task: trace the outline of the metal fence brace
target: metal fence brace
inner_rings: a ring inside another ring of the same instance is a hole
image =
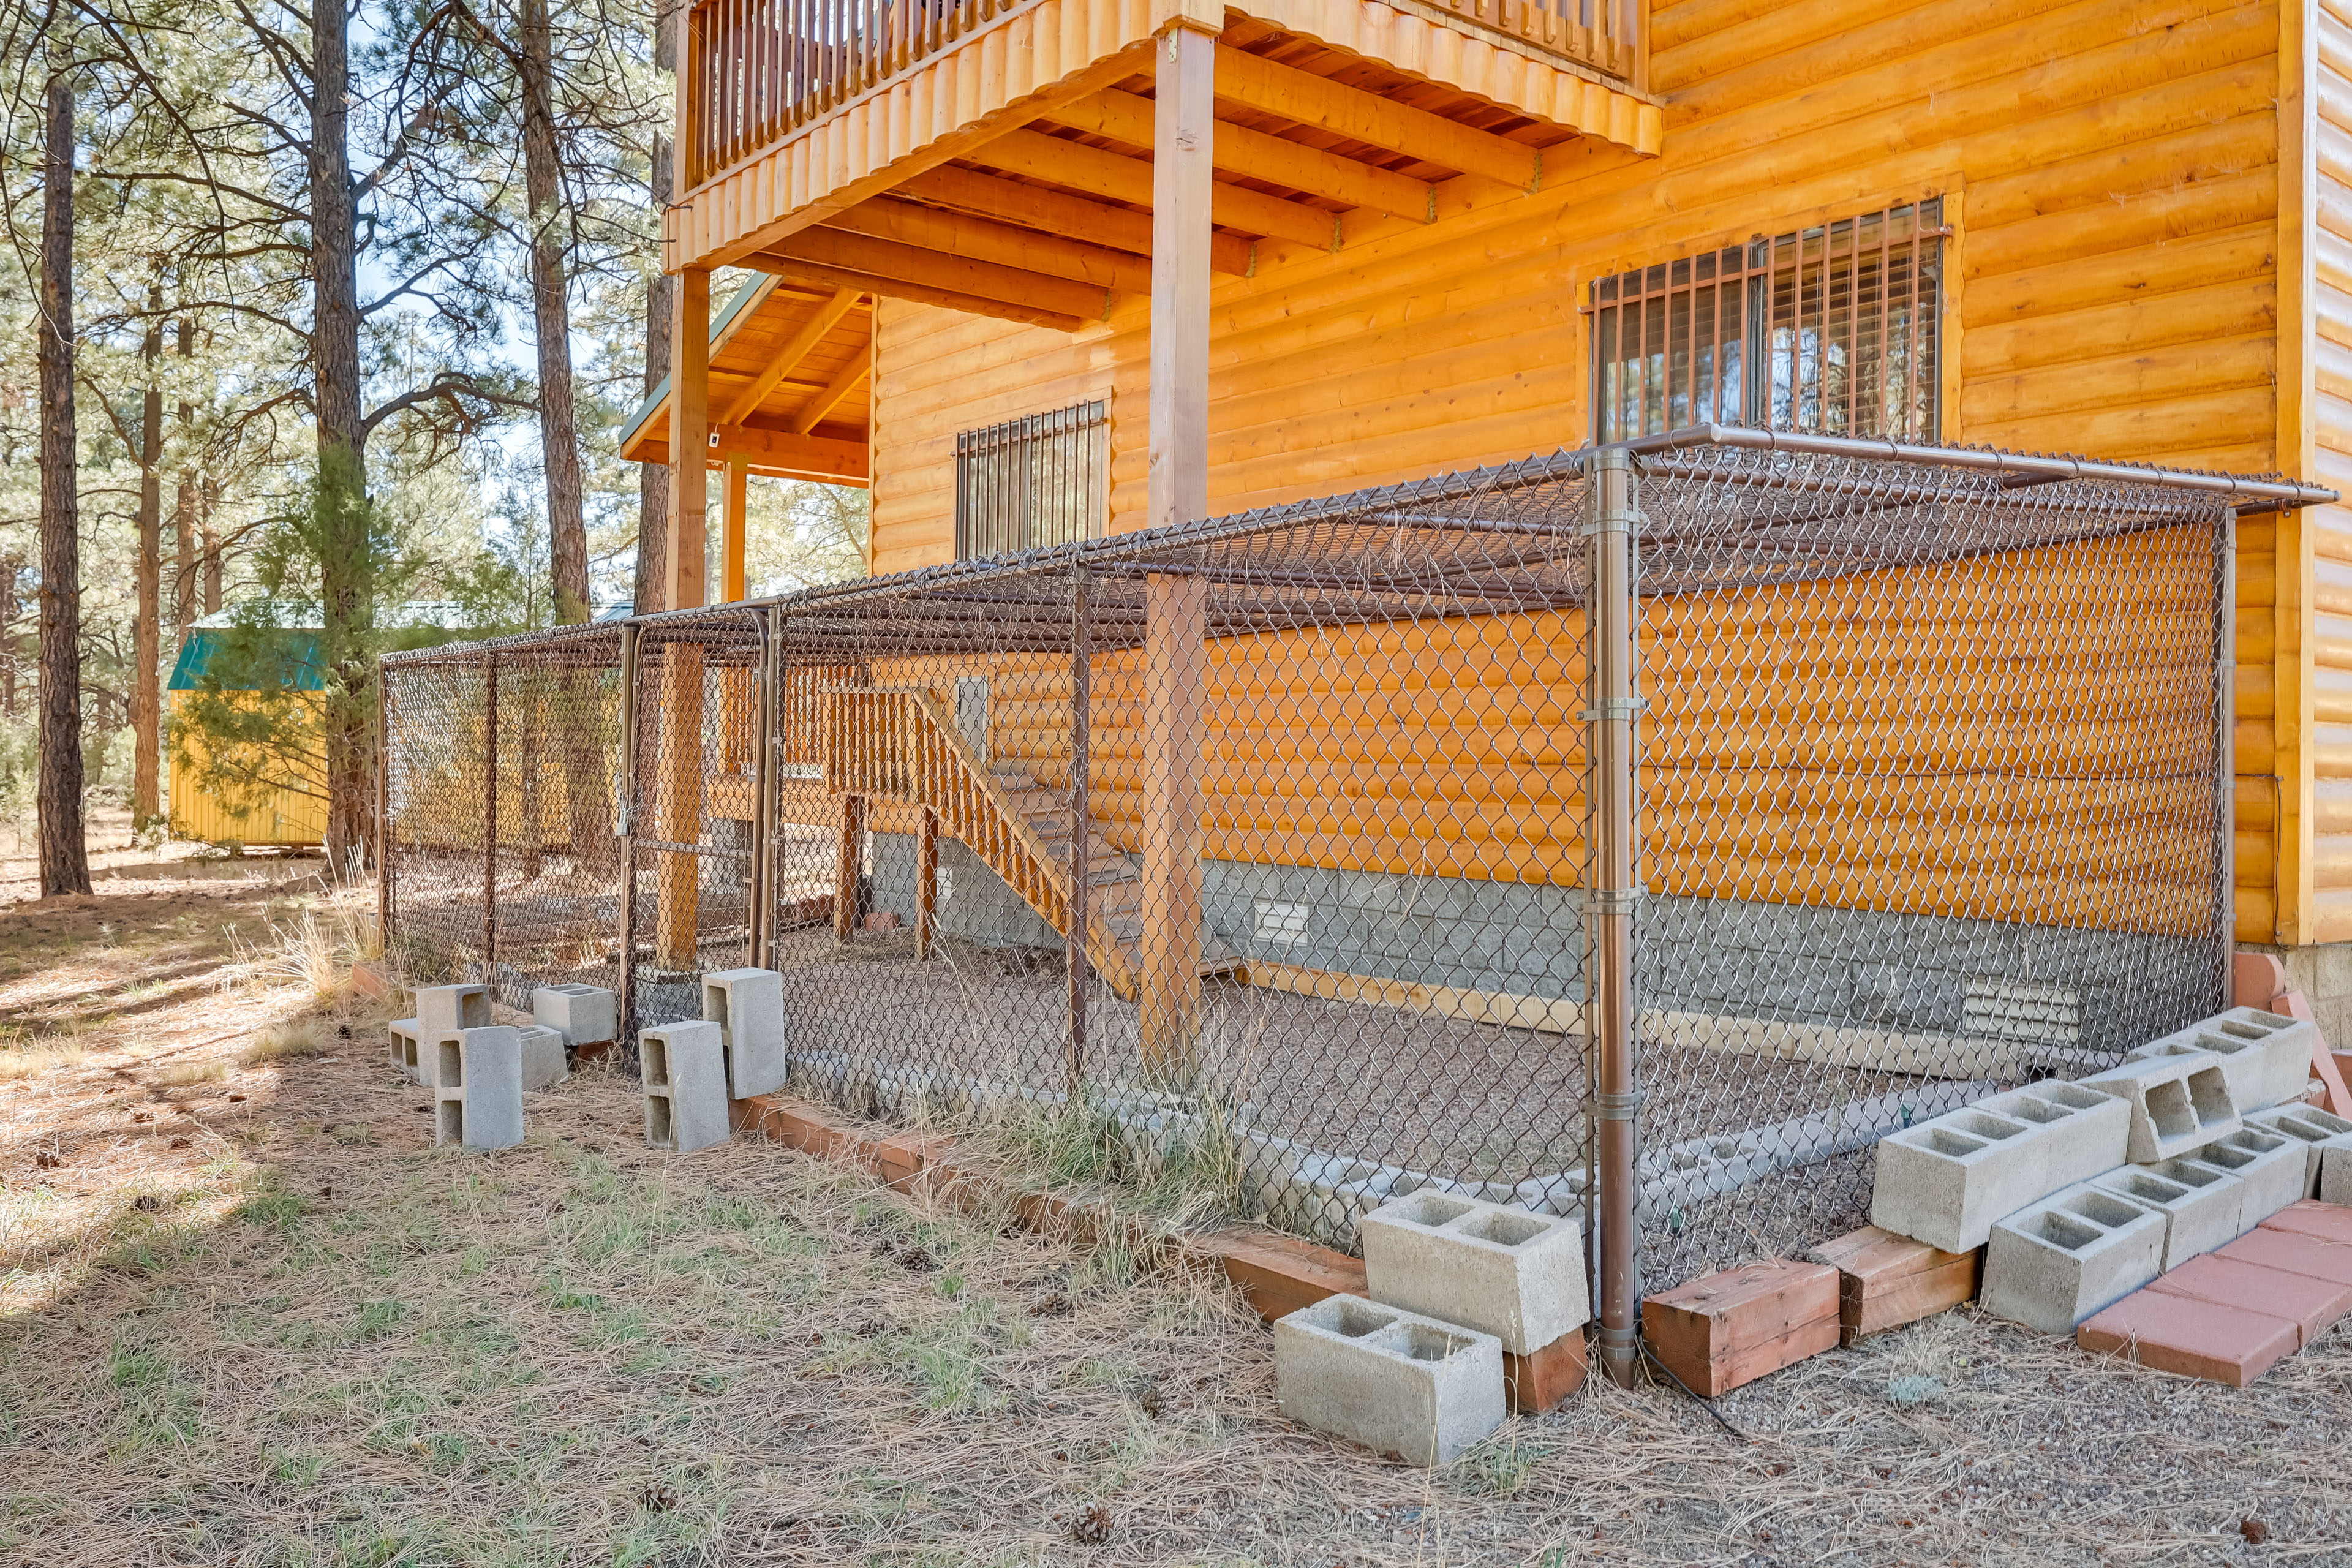
[[[1709,429],[739,605],[386,658],[387,947],[410,980],[487,976],[510,1004],[553,980],[616,987],[630,1031],[692,1015],[700,972],[754,962],[783,974],[794,1088],[869,1113],[1007,1104],[1066,1109],[1165,1160],[1246,1172],[1240,1200],[1278,1226],[1349,1247],[1357,1214],[1425,1185],[1591,1221],[1606,1365],[1629,1367],[1641,1290],[1821,1240],[1860,1222],[1877,1135],[2029,1076],[2088,1072],[2221,1005],[2230,942],[2229,564],[2233,514],[2324,499],[2297,486],[2049,458]]]

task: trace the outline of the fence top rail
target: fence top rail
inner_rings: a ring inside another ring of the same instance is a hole
[[[787,651],[806,655],[884,644],[946,652],[1034,639],[1040,648],[1067,645],[1068,579],[1081,569],[1098,583],[1088,613],[1098,649],[1140,640],[1140,579],[1158,574],[1206,575],[1215,585],[1210,631],[1225,637],[1302,626],[1574,606],[1583,602],[1583,489],[1594,447],[1165,527],[1048,546],[1018,555],[943,563],[738,604],[698,607],[384,656],[385,668],[469,663],[510,651],[551,652],[554,643],[617,637],[625,624],[675,637],[690,623],[781,611]],[[2221,508],[2241,512],[2293,510],[2337,500],[2336,490],[2280,478],[2146,467],[2086,458],[1702,425],[1621,444],[1648,479],[1643,547],[1662,552],[1643,573],[1645,595],[1725,586],[1717,572],[1678,582],[1666,566],[1677,543],[1737,538],[1754,581],[1886,567],[2214,520]],[[1715,503],[1705,514],[1685,502],[1697,494]],[[1853,525],[1859,516],[1873,520],[1866,539]]]

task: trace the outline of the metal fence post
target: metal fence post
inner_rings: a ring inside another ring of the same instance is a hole
[[[2220,950],[2217,999],[2210,1005],[2218,1012],[2232,1000],[2235,940],[2234,722],[2237,514],[2234,507],[2224,505],[2218,534],[2217,561],[2215,735],[2215,871]],[[2298,530],[2310,525],[2296,517],[2293,523]],[[2291,515],[2282,510],[2273,515],[2284,522]]]
[[[376,824],[378,944],[387,974],[392,974],[390,927],[393,896],[392,882],[394,874],[392,832],[389,810],[389,762],[391,702],[387,672],[380,656],[376,672],[377,700],[376,768]]]
[[[761,640],[757,700],[757,739],[753,770],[756,792],[751,851],[750,940],[746,963],[754,967],[772,967],[774,935],[774,894],[771,847],[774,830],[774,798],[777,789],[778,706],[781,614],[771,606],[753,612]]]
[[[1089,577],[1086,567],[1078,566],[1072,573],[1073,611],[1070,791],[1071,870],[1066,941],[1068,993],[1068,1033],[1066,1071],[1070,1100],[1075,1103],[1082,1088],[1087,1029],[1086,984],[1089,963],[1087,947],[1091,862],[1089,712],[1090,691]]]
[[[485,794],[485,847],[481,936],[483,947],[483,981],[495,1001],[497,863],[498,810],[499,725],[496,655],[485,653],[483,659],[485,688],[484,748],[486,784]]]
[[[634,1037],[635,891],[635,818],[639,685],[639,626],[632,621],[622,626],[620,656],[621,705],[618,770],[619,802],[614,827],[620,840],[619,868],[620,889],[618,973],[616,979],[616,1034],[624,1044]]]
[[[1591,703],[1585,714],[1591,737],[1592,847],[1587,905],[1592,926],[1590,1001],[1598,1063],[1595,1105],[1599,1147],[1599,1342],[1602,1367],[1619,1385],[1630,1385],[1637,1370],[1639,1279],[1634,1230],[1637,1093],[1634,1063],[1633,963],[1635,749],[1633,542],[1635,516],[1631,457],[1622,447],[1598,450],[1591,459],[1586,531],[1590,548]]]

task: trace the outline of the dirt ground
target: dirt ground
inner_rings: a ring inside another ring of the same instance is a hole
[[[1553,1416],[1519,1420],[1446,1471],[1417,1472],[1288,1425],[1275,1408],[1269,1332],[1216,1287],[937,1211],[782,1148],[746,1142],[680,1158],[645,1150],[633,1083],[592,1071],[530,1100],[528,1144],[493,1156],[433,1150],[419,1093],[383,1066],[383,1019],[334,984],[366,897],[336,901],[310,860],[205,862],[181,847],[138,851],[119,817],[100,823],[96,896],[40,902],[21,846],[0,860],[0,1563],[66,1564],[1257,1564],[1300,1568],[1577,1563],[1810,1564],[2352,1563],[2352,1331],[2343,1327],[2245,1392],[2144,1373],[1963,1310],[1813,1360],[1719,1402],[1730,1432],[1677,1392],[1591,1387]]]

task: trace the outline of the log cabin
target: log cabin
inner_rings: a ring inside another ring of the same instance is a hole
[[[675,373],[624,434],[625,456],[671,466],[666,607],[739,596],[745,477],[771,473],[869,487],[875,574],[1191,520],[1711,421],[2294,476],[2339,489],[2352,470],[2352,5],[2167,0],[698,0],[680,37],[675,201],[666,217]],[[2234,920],[2241,942],[2278,948],[2331,1031],[2352,1036],[2352,510],[2332,506],[2247,518],[2237,530]],[[709,473],[725,474],[720,580],[704,580]],[[711,317],[714,271],[755,275]]]

